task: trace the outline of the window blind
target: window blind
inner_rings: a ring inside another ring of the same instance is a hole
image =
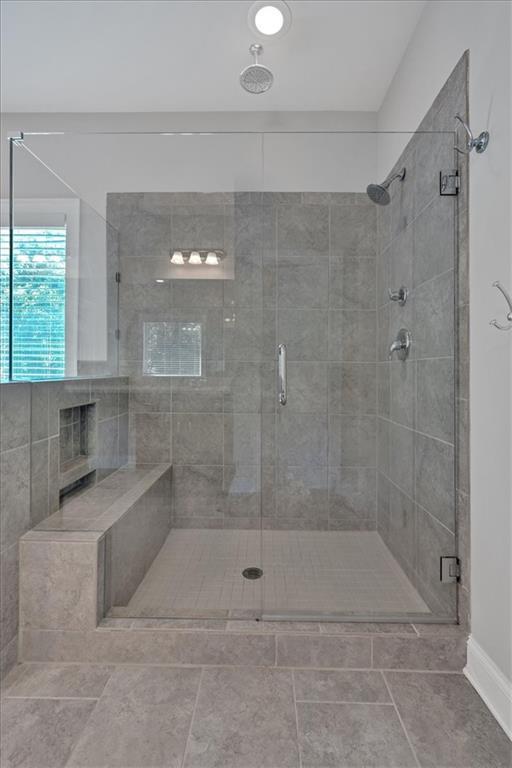
[[[19,380],[60,378],[65,375],[66,345],[65,315],[66,309],[66,226],[53,226],[49,227],[16,227],[13,233],[13,345],[12,350],[13,378]],[[2,379],[7,379],[9,371],[9,350],[8,345],[9,323],[9,227],[0,227],[0,291],[1,303],[0,354],[0,373]]]
[[[143,371],[145,375],[156,376],[181,376],[186,377],[201,376],[201,342],[202,331],[200,323],[182,322],[143,322]]]

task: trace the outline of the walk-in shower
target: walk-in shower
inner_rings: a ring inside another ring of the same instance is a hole
[[[180,618],[323,618],[337,620],[454,621],[457,615],[455,579],[440,579],[443,558],[456,558],[456,472],[457,196],[439,195],[439,173],[457,163],[453,131],[441,126],[439,130],[399,136],[374,133],[167,132],[159,134],[85,134],[29,135],[13,143],[12,256],[4,289],[22,279],[19,257],[25,226],[61,227],[46,237],[65,238],[70,259],[58,311],[69,332],[62,342],[69,372],[79,377],[50,390],[51,423],[42,437],[49,440],[51,503],[32,519],[39,530],[97,532],[104,583],[100,612],[113,617]],[[15,301],[11,310],[11,362],[20,351],[23,306]],[[378,157],[389,157],[385,167],[401,168],[380,185],[365,185],[379,173]],[[37,407],[32,414],[34,440],[42,434]],[[411,332],[402,345],[401,328]]]

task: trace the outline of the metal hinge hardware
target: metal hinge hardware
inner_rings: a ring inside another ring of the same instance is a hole
[[[440,171],[440,196],[453,196],[457,195],[460,187],[460,179],[458,170],[454,169],[444,170]]]
[[[122,282],[121,281],[121,274],[120,272],[116,272],[115,275],[115,281],[118,283]]]
[[[455,556],[441,556],[440,561],[440,579],[441,583],[450,583],[459,582],[461,573],[460,564],[460,560]]]

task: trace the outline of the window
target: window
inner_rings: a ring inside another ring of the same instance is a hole
[[[143,374],[150,376],[172,376],[195,377],[201,376],[201,323],[177,322],[144,322],[143,335]]]
[[[66,370],[65,340],[66,292],[66,227],[18,227],[13,230],[13,327],[12,378],[19,380],[63,378]],[[1,290],[2,317],[1,374],[2,379],[7,378],[9,373],[8,324],[9,302],[9,227],[2,227],[0,244]]]
[[[71,199],[15,200],[13,239],[12,354],[12,379],[19,380],[53,379],[76,375],[77,323],[78,231],[79,202]],[[2,200],[0,236],[0,378],[6,381],[9,377],[9,247],[8,204]]]

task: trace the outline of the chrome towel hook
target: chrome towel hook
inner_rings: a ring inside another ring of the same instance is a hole
[[[486,149],[489,143],[490,135],[488,131],[481,132],[478,137],[475,138],[470,128],[461,115],[458,112],[455,117],[462,125],[466,133],[467,137],[466,149],[462,149],[457,146],[453,148],[460,153],[466,155],[470,153],[475,148],[477,153],[483,153]]]
[[[507,290],[503,287],[500,281],[495,281],[492,285],[498,289],[503,295],[508,305],[509,310],[506,316],[506,318],[509,324],[507,325],[502,325],[498,323],[496,319],[491,320],[489,324],[500,330],[506,331],[512,329],[512,299],[509,294]]]

